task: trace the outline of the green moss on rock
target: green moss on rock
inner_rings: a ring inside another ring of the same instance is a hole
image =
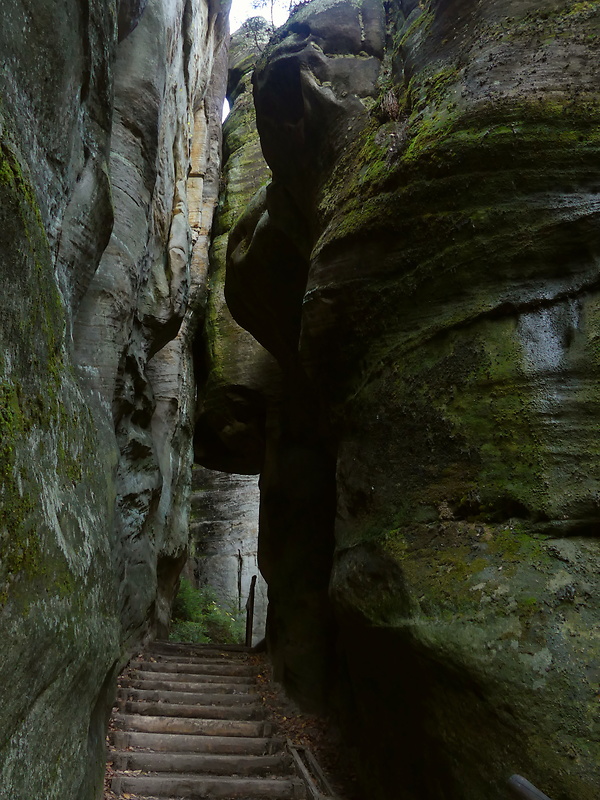
[[[0,365],[0,530],[0,603],[19,601],[27,605],[43,586],[62,597],[73,592],[74,580],[68,561],[49,529],[45,504],[64,503],[59,492],[72,490],[82,481],[84,465],[96,446],[90,441],[91,453],[85,454],[85,432],[90,430],[91,421],[81,419],[72,371],[67,360],[64,341],[65,319],[61,298],[52,271],[48,244],[33,189],[20,166],[16,153],[6,140],[1,146],[0,191],[0,244],[4,253],[14,252],[14,264],[4,261],[2,268],[11,270],[1,302],[3,319],[2,342],[4,357]],[[53,479],[44,477],[48,469]],[[15,253],[13,242],[20,243]]]

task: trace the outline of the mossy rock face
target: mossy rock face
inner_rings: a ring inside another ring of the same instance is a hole
[[[599,731],[594,716],[597,605],[599,412],[596,310],[599,227],[589,211],[597,184],[599,99],[591,70],[572,77],[565,62],[573,47],[589,57],[596,44],[600,11],[598,4],[503,9],[510,19],[496,19],[493,4],[462,13],[451,4],[431,4],[397,29],[395,57],[404,65],[404,84],[394,86],[398,118],[386,119],[383,104],[337,168],[322,197],[322,213],[331,215],[315,251],[304,324],[306,364],[327,384],[339,433],[337,538],[341,549],[332,585],[343,621],[359,614],[358,630],[375,626],[380,643],[410,662],[405,669],[420,689],[398,687],[395,710],[362,704],[368,732],[383,722],[391,731],[397,711],[430,754],[425,759],[409,754],[395,779],[408,781],[415,797],[485,796],[492,786],[499,797],[511,771],[526,775],[551,796],[594,796],[598,782]],[[381,598],[376,580],[356,591],[346,579],[347,561],[359,561],[362,549],[375,550],[398,587]],[[387,797],[390,790],[383,759],[399,759],[390,742],[382,756],[372,752]],[[537,78],[524,79],[539,57]],[[360,665],[354,680],[364,683],[368,678]]]
[[[3,58],[0,73],[0,471],[0,633],[3,644],[0,660],[0,681],[5,689],[0,716],[0,778],[3,795],[17,797],[92,798],[102,786],[105,711],[112,699],[112,672],[120,654],[116,582],[112,569],[112,471],[115,459],[105,432],[100,433],[78,386],[69,349],[74,310],[99,260],[113,221],[106,166],[111,119],[111,61],[116,39],[114,6],[97,0],[82,7],[75,3],[5,4],[0,42]]]
[[[381,536],[337,553],[331,586],[344,638],[359,635],[363,648],[348,649],[348,667],[362,722],[357,739],[366,756],[366,773],[378,776],[378,797],[391,797],[400,780],[410,796],[480,796],[483,789],[505,798],[507,776],[516,771],[554,795],[568,797],[577,792],[591,799],[596,791],[598,755],[597,687],[598,639],[596,634],[599,544],[593,539],[532,537],[516,519],[498,525],[456,522],[443,507],[438,521],[389,530]]]
[[[381,420],[393,416],[401,430],[410,431],[403,449],[392,446],[408,518],[433,501],[491,520],[515,513],[541,532],[599,534],[600,511],[596,497],[598,430],[596,280],[600,230],[589,210],[597,174],[600,99],[588,73],[580,72],[565,82],[558,80],[557,67],[572,46],[590,54],[599,29],[597,4],[576,4],[561,12],[554,5],[538,13],[517,4],[509,20],[497,19],[493,7],[455,17],[456,41],[446,40],[451,8],[433,3],[398,27],[394,55],[404,63],[405,85],[395,88],[397,119],[382,122],[383,106],[340,160],[321,198],[321,211],[328,221],[315,249],[308,287],[303,346],[309,368],[326,381],[341,421],[366,403]],[[531,36],[541,47],[539,78],[530,83],[521,77],[531,58]]]
[[[25,3],[5,2],[0,37],[0,516],[0,680],[3,690],[0,718],[0,796],[52,800],[91,800],[101,794],[105,768],[105,736],[118,670],[133,648],[169,619],[169,602],[186,550],[194,390],[189,339],[166,348],[177,333],[189,296],[190,235],[187,221],[186,182],[208,187],[195,218],[209,219],[209,180],[216,167],[224,80],[209,81],[215,53],[222,41],[226,5],[209,9],[205,2],[150,3],[134,33],[118,46],[117,5],[125,22],[120,38],[131,32],[144,10],[145,0],[67,0]],[[193,123],[212,114],[214,123],[194,152],[195,177],[189,180]],[[112,286],[101,266],[105,256],[114,257],[113,201],[121,250]],[[134,188],[122,178],[128,168],[140,179]],[[148,277],[175,276],[148,289]],[[150,193],[156,201],[148,214]]]
[[[598,784],[597,663],[600,407],[598,363],[598,268],[600,229],[596,212],[600,157],[600,101],[596,54],[600,29],[600,3],[510,0],[504,3],[432,1],[388,6],[384,52],[363,49],[381,65],[367,92],[364,65],[356,66],[355,93],[350,75],[360,59],[351,35],[359,3],[316,3],[298,10],[272,41],[254,80],[259,132],[280,198],[279,227],[291,237],[303,224],[310,247],[308,275],[300,309],[299,353],[312,411],[286,406],[281,418],[280,445],[294,425],[320,431],[336,456],[336,550],[330,588],[340,627],[344,665],[339,693],[351,707],[347,726],[361,729],[370,797],[444,798],[506,796],[506,779],[521,772],[553,798],[596,797]],[[284,580],[293,574],[282,555],[270,612],[280,631],[296,623]],[[259,328],[249,308],[240,314],[271,349],[283,331],[275,299],[269,299]],[[263,528],[267,548],[290,554],[298,547],[277,515],[265,508]],[[335,60],[335,34],[321,35],[326,14],[339,25],[348,55],[344,77],[322,66]],[[231,263],[240,298],[257,261],[250,246]],[[268,237],[255,216],[263,253],[269,253]]]
[[[320,0],[297,10],[271,40],[253,76],[257,123],[264,155],[277,180],[283,182],[300,210],[300,215],[319,228],[322,221],[316,207],[315,195],[339,154],[347,148],[365,122],[367,108],[374,102],[384,49],[386,25],[383,3],[378,0],[364,0],[354,3]]]
[[[55,280],[47,237],[27,168],[13,141],[6,134],[0,143],[0,278],[2,282],[0,348],[0,626],[3,642],[0,675],[5,691],[2,706],[2,736],[0,740],[0,773],[4,790],[13,796],[76,797],[95,791],[102,773],[94,763],[101,759],[106,691],[101,689],[119,656],[118,621],[110,548],[111,452],[99,439],[97,427],[81,395],[65,344],[66,314]]]

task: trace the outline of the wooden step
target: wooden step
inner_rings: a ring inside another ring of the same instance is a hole
[[[266,709],[261,705],[232,707],[216,705],[209,706],[193,705],[187,705],[183,703],[143,702],[124,700],[118,700],[118,706],[121,713],[139,715],[184,717],[189,718],[221,720],[255,720],[264,719]]]
[[[248,663],[245,657],[241,657],[234,660],[226,655],[212,654],[204,656],[202,655],[190,655],[174,653],[174,654],[148,653],[136,660],[145,660],[158,663],[177,663],[188,664],[192,663],[203,664],[230,664],[236,666],[246,666],[254,668],[253,665]]]
[[[137,677],[141,675],[147,676],[151,676],[155,679],[160,678],[161,680],[174,681],[178,680],[190,682],[195,680],[198,683],[239,683],[251,685],[255,682],[255,675],[235,675],[227,673],[211,672],[196,672],[192,669],[184,670],[172,670],[170,665],[168,670],[163,670],[163,666],[157,662],[153,661],[151,662],[145,661],[143,668],[132,669],[128,674],[133,677]],[[185,664],[184,666],[194,666]]]
[[[257,671],[254,666],[245,664],[198,662],[189,663],[178,661],[132,661],[130,665],[133,669],[144,671],[182,674],[226,676],[230,677],[255,678]]]
[[[253,775],[258,776],[271,775],[280,775],[291,772],[292,763],[291,756],[285,753],[274,755],[209,754],[160,752],[120,752],[112,754],[113,769],[159,773],[201,773],[214,776]]]
[[[139,776],[117,776],[112,780],[111,789],[116,795],[132,794],[161,797],[194,798],[198,800],[202,798],[275,798],[279,800],[303,800],[305,796],[304,784],[298,778],[274,778],[268,779],[209,777],[200,777],[192,775],[155,775],[149,776],[141,775]]]
[[[255,688],[255,684],[250,682],[246,684],[238,683],[202,683],[179,681],[161,681],[155,673],[146,673],[152,675],[150,679],[121,678],[120,683],[121,688],[128,688],[151,691],[180,692],[186,692],[200,694],[230,694],[241,697],[257,697],[256,693],[250,690]]]
[[[173,733],[149,733],[137,731],[122,731],[111,731],[110,737],[113,746],[121,751],[130,748],[144,749],[159,752],[167,752],[171,753],[184,752],[227,754],[269,755],[279,752],[285,748],[285,740],[278,738],[208,735],[189,735]]]
[[[112,715],[115,728],[122,730],[134,731],[196,735],[217,736],[266,737],[270,736],[272,732],[272,723],[261,721],[247,721],[223,719],[212,719],[141,715],[117,713]]]
[[[210,644],[200,644],[182,643],[160,640],[156,640],[148,646],[146,652],[155,653],[155,652],[168,654],[179,652],[192,655],[202,655],[223,654],[231,658],[247,656],[252,650],[244,645],[222,644],[223,645]]]
[[[192,675],[188,673],[170,672],[163,672],[158,668],[151,670],[146,670],[134,669],[127,673],[129,678],[137,679],[167,680],[173,682],[195,682],[224,684],[231,685],[235,684],[250,687],[255,685],[255,679],[249,676],[237,676],[229,675],[225,676],[204,674],[200,677]]]
[[[187,691],[165,691],[128,688],[120,688],[118,698],[124,700],[150,702],[163,702],[173,704],[197,704],[201,706],[210,706],[215,705],[232,707],[243,706],[260,706],[260,698],[254,693],[233,694],[229,693],[216,694],[202,693],[195,693]]]
[[[141,800],[209,800],[216,797],[225,800],[305,799],[306,791],[284,741],[273,737],[273,724],[265,719],[266,709],[256,686],[257,667],[249,661],[245,648],[227,652],[223,649],[160,643],[131,662],[125,675],[121,676],[118,694],[118,710],[112,716],[113,729],[110,734],[114,774],[112,788],[116,795]]]

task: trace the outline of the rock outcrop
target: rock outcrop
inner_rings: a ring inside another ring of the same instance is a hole
[[[254,93],[262,150],[274,176],[230,234],[226,294],[232,314],[278,360],[284,379],[282,398],[267,427],[267,457],[261,478],[260,560],[270,590],[268,637],[277,673],[297,697],[315,705],[334,698],[362,748],[370,798],[503,798],[510,773],[522,773],[554,798],[595,798],[600,780],[598,712],[598,457],[598,136],[600,109],[596,52],[600,33],[600,4],[518,0],[399,2],[317,0],[297,10],[274,37],[254,76]]]
[[[97,796],[102,780],[106,713],[113,694],[113,679],[129,650],[168,622],[168,608],[177,574],[185,558],[195,392],[190,345],[206,289],[208,227],[218,188],[219,130],[226,69],[214,68],[226,28],[226,9],[201,1],[120,1],[98,0],[68,3],[5,4],[0,39],[0,125],[1,147],[0,178],[0,427],[0,628],[3,644],[0,660],[0,682],[5,689],[0,714],[0,796],[82,800]]]
[[[175,582],[186,557],[192,458],[207,468],[261,477],[259,564],[269,586],[267,637],[276,675],[303,704],[336,712],[359,746],[369,800],[504,797],[509,774],[520,772],[557,800],[596,798],[600,777],[598,595],[599,244],[598,205],[600,3],[557,0],[317,0],[300,6],[267,45],[269,30],[252,22],[233,40],[227,93],[233,109],[225,125],[225,169],[220,183],[220,119],[227,62],[223,43],[226,7],[203,0],[70,0],[26,4],[8,0],[0,32],[0,606],[2,708],[0,712],[0,797],[91,800],[100,790],[106,718],[116,675],[133,647],[166,629]],[[220,195],[209,262],[208,248],[219,189]]]

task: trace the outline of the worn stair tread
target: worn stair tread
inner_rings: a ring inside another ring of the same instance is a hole
[[[129,664],[126,674],[121,676],[118,697],[118,710],[113,714],[111,735],[113,769],[112,789],[119,796],[125,795],[133,800],[200,800],[214,798],[225,800],[288,800],[304,800],[307,791],[298,777],[283,738],[273,738],[274,725],[265,719],[266,711],[256,685],[257,667],[250,663],[245,649],[226,654],[221,648],[193,650],[187,647],[162,644],[147,651]]]
[[[204,706],[192,704],[157,702],[143,702],[124,700],[118,700],[119,709],[124,713],[130,714],[157,716],[167,716],[219,720],[259,720],[265,718],[265,710],[262,705],[246,706],[233,706],[211,705]]]
[[[173,642],[162,640],[154,640],[147,649],[147,652],[161,651],[170,652],[186,651],[192,654],[205,654],[211,652],[225,653],[233,657],[237,654],[246,655],[251,652],[251,648],[240,644],[215,644],[213,643],[199,644]]]
[[[271,723],[260,721],[249,721],[222,719],[191,718],[171,716],[129,714],[117,713],[112,716],[116,729],[146,732],[174,733],[202,735],[257,737],[269,736],[272,729]]]
[[[181,653],[168,654],[147,652],[140,657],[139,660],[147,660],[159,663],[204,664],[226,664],[234,666],[246,666],[256,668],[248,662],[246,656],[240,655],[238,658],[234,659],[227,655],[212,654],[202,655],[188,655]]]
[[[162,672],[158,669],[150,670],[142,670],[137,668],[133,668],[128,671],[127,675],[137,679],[166,680],[174,682],[183,682],[187,683],[192,682],[213,683],[224,685],[255,686],[255,678],[250,676],[223,676],[206,674],[200,676],[188,673],[168,672]]]
[[[127,791],[127,796],[128,800],[181,800],[181,794],[177,798],[173,795],[166,795],[164,794],[159,797],[157,795],[141,794],[132,794]],[[231,794],[227,797],[218,798],[221,800],[258,800],[258,798],[245,795],[233,797]],[[201,795],[195,794],[188,800],[206,800],[210,795]]]
[[[191,660],[187,662],[178,660],[157,660],[153,661],[143,660],[130,661],[130,666],[144,671],[184,673],[198,675],[213,675],[247,677],[255,678],[258,670],[255,666],[243,663],[239,664],[233,664],[227,661],[217,662]]]
[[[156,795],[160,797],[197,798],[263,798],[276,798],[280,800],[305,797],[300,779],[275,777],[270,778],[202,777],[187,774],[175,775],[154,774],[156,775],[114,776],[111,786],[112,790],[116,795],[125,793],[143,795]]]
[[[219,754],[262,755],[275,754],[285,748],[285,742],[282,738],[260,737],[226,736],[211,735],[207,736],[191,735],[175,733],[151,733],[136,731],[112,731],[110,736],[113,746],[121,751],[130,748],[146,749],[155,752],[202,752]]]
[[[271,755],[174,753],[161,753],[141,751],[118,751],[112,754],[113,768],[118,771],[129,770],[135,771],[140,770],[146,773],[201,773],[207,776],[279,775],[291,772],[292,758],[286,753]]]
[[[152,677],[151,679],[121,678],[120,683],[121,688],[131,688],[140,690],[186,692],[201,694],[231,694],[242,697],[252,697],[257,695],[255,691],[256,686],[254,682],[242,683],[203,683],[180,681],[170,681],[160,680],[156,673],[149,673]]]
[[[210,706],[215,705],[231,707],[241,706],[246,707],[250,706],[259,707],[261,698],[255,693],[244,693],[236,694],[230,693],[212,694],[205,692],[198,693],[186,691],[182,691],[138,689],[131,687],[121,687],[118,693],[118,697],[123,699],[148,702],[164,702],[174,704],[181,704],[192,703],[201,706]]]

